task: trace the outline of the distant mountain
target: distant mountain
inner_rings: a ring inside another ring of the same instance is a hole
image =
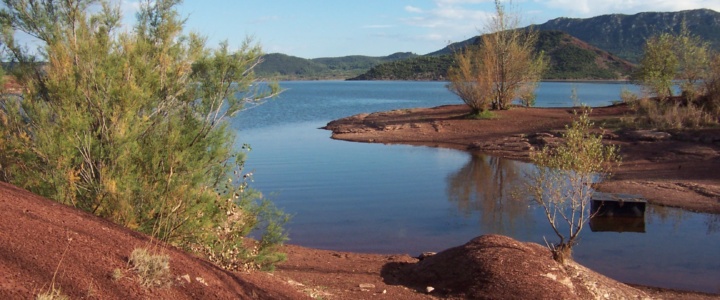
[[[540,31],[536,46],[536,51],[544,51],[550,60],[549,70],[544,74],[543,79],[554,79],[558,80],[571,79],[599,79],[610,80],[627,78],[633,68],[632,64],[620,58],[586,43],[566,33],[558,31]],[[480,36],[468,40],[452,44],[442,49],[424,56],[377,65],[364,74],[351,79],[353,80],[446,80],[447,72],[452,63],[452,53],[469,45],[476,45],[480,43]]]
[[[330,58],[326,58],[306,59],[278,53],[268,54],[263,57],[263,62],[257,66],[254,70],[257,76],[261,78],[272,78],[280,80],[304,80],[327,79],[343,79],[356,76],[365,72],[374,66],[382,63],[411,58],[419,55],[407,52],[405,53],[397,53],[387,56],[380,57],[360,56],[350,56]]]
[[[666,32],[676,33],[680,31],[682,22],[685,21],[690,32],[709,42],[714,49],[720,50],[720,13],[707,9],[700,9],[675,12],[648,12],[631,15],[616,14],[604,15],[586,19],[560,18],[554,19],[540,25],[534,26],[539,30],[557,30],[565,32],[601,49],[633,62],[638,62],[642,54],[643,46],[648,38]]]
[[[699,9],[676,12],[649,12],[632,15],[614,14],[584,19],[558,18],[533,27],[543,32],[537,47],[550,55],[551,66],[544,79],[612,79],[623,78],[631,72],[632,65],[628,62],[638,62],[642,54],[643,46],[648,38],[664,32],[678,33],[684,20],[691,33],[710,43],[711,47],[720,52],[720,13],[707,9]],[[478,36],[422,56],[411,53],[398,53],[385,57],[352,56],[329,58],[306,59],[279,54],[269,54],[265,56],[265,61],[254,70],[261,77],[273,77],[279,79],[337,79],[350,78],[360,80],[445,80],[447,69],[451,65],[453,51],[478,42]],[[558,31],[564,32],[569,35],[560,35]]]

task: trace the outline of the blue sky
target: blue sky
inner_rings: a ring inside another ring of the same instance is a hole
[[[181,15],[188,17],[187,28],[207,36],[211,46],[226,38],[233,47],[238,47],[247,36],[253,36],[261,45],[266,53],[278,52],[305,58],[332,57],[351,55],[385,56],[397,52],[410,52],[424,54],[440,49],[449,43],[464,40],[483,32],[488,16],[494,13],[494,2],[489,0],[258,0],[186,0],[179,8]],[[631,14],[648,11],[675,11],[699,8],[707,8],[720,11],[720,0],[514,0],[513,5],[521,17],[523,24],[540,23],[558,17],[572,17],[583,18],[612,13]],[[127,0],[120,0],[127,20],[132,21],[139,1]]]

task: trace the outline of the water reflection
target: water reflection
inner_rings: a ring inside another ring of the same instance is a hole
[[[467,216],[476,212],[479,213],[479,220],[481,227],[494,233],[514,236],[518,230],[525,228],[533,221],[528,204],[524,197],[519,196],[522,192],[522,188],[525,184],[524,173],[533,166],[527,163],[478,154],[472,154],[469,161],[456,172],[448,175],[447,180],[447,192],[449,201],[455,204],[460,212]]]
[[[698,217],[701,216],[704,218],[704,222],[706,234],[711,235],[711,234],[720,233],[720,214],[700,214],[680,209],[669,207],[654,205],[648,205],[648,214],[653,215],[663,223],[668,223],[672,224],[673,229],[677,230],[681,227],[683,223]]]

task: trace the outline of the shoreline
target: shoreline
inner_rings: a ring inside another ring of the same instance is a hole
[[[331,131],[333,139],[357,142],[413,145],[448,148],[524,161],[529,161],[530,150],[559,141],[560,131],[572,121],[572,108],[531,108],[517,107],[510,110],[496,112],[498,117],[492,120],[474,120],[463,118],[470,111],[464,104],[420,108],[361,114],[332,121],[322,128]],[[598,190],[603,192],[640,194],[652,204],[673,207],[700,213],[720,214],[720,173],[713,171],[720,169],[720,129],[708,129],[667,132],[664,138],[655,138],[653,132],[618,130],[604,132],[604,141],[620,146],[623,159],[621,166],[615,169],[612,178],[598,185]],[[594,108],[591,117],[596,123],[615,122],[630,111],[625,104]]]

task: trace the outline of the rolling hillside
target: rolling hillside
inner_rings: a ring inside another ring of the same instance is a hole
[[[331,58],[326,58],[306,59],[278,53],[268,54],[263,57],[263,62],[255,68],[256,75],[261,78],[270,78],[278,80],[305,80],[328,79],[343,79],[356,76],[365,72],[374,66],[382,63],[415,57],[418,55],[408,52],[406,53],[397,53],[387,56],[381,57],[359,56],[360,55]]]
[[[633,62],[637,62],[642,55],[642,48],[649,37],[665,32],[678,32],[684,21],[691,32],[706,41],[716,50],[720,50],[720,13],[706,9],[675,12],[646,12],[633,15],[613,14],[584,19],[557,18],[534,27],[542,32],[537,47],[550,56],[551,65],[544,79],[570,79],[574,80],[597,79],[623,79],[632,72]],[[466,45],[478,43],[478,36],[470,39],[452,44],[437,51],[421,56],[411,53],[398,53],[385,57],[351,56],[332,58],[305,59],[281,54],[269,54],[265,56],[265,61],[255,69],[256,74],[263,78],[272,78],[280,80],[342,79],[349,78],[356,80],[445,80],[447,70],[452,61],[452,49],[461,49]]]
[[[541,31],[536,46],[537,51],[544,51],[550,60],[549,70],[545,74],[544,79],[561,80],[577,79],[596,80],[607,80],[624,79],[629,75],[633,68],[632,64],[620,58],[560,31]],[[351,79],[354,80],[445,80],[448,69],[452,63],[452,49],[461,49],[467,45],[478,44],[481,39],[477,37],[462,42],[456,43],[428,55],[379,65],[374,67],[366,73]]]
[[[564,18],[557,18],[535,27],[540,30],[560,30],[578,38],[592,45],[636,63],[642,55],[642,48],[648,38],[664,32],[679,32],[683,20],[691,33],[710,43],[714,49],[720,50],[720,13],[707,9],[700,9],[675,12],[646,12],[633,15],[613,14],[584,19]]]

